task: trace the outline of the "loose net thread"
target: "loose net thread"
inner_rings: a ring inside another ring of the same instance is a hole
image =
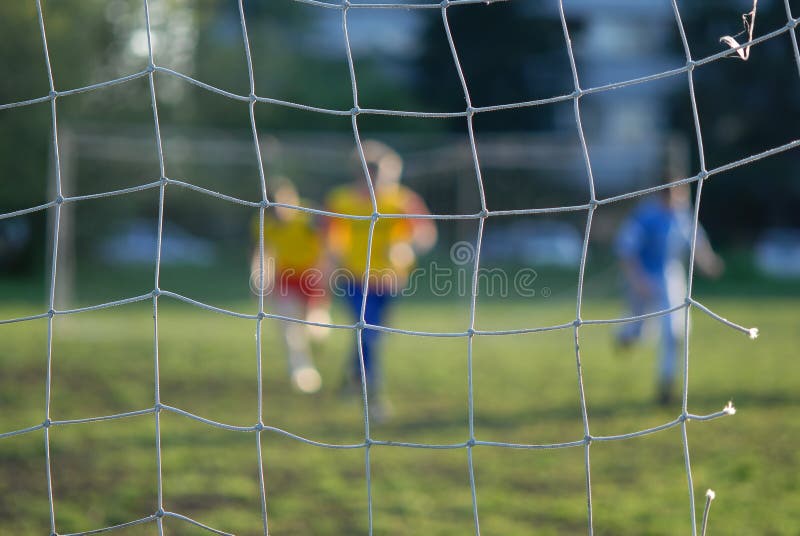
[[[790,36],[796,65],[800,75],[800,52],[794,31],[800,20],[793,17],[788,0],[784,0],[787,25],[743,44],[699,60],[693,60],[677,0],[670,0],[686,58],[684,67],[638,78],[589,88],[581,88],[562,0],[559,0],[559,14],[574,85],[573,93],[543,99],[480,107],[473,107],[446,10],[453,5],[488,3],[502,0],[444,0],[440,3],[380,4],[333,3],[314,0],[293,0],[300,3],[340,11],[354,107],[349,110],[328,109],[256,95],[252,58],[242,0],[237,0],[248,73],[250,94],[245,96],[226,91],[154,63],[149,1],[143,0],[147,42],[148,67],[142,71],[108,81],[68,90],[57,90],[53,78],[41,1],[35,0],[49,87],[49,95],[0,105],[0,110],[50,102],[56,197],[45,204],[1,214],[0,220],[54,208],[53,247],[47,312],[0,321],[0,325],[48,318],[44,422],[26,428],[0,433],[0,439],[43,430],[51,536],[57,535],[49,432],[51,427],[112,420],[154,414],[158,509],[154,513],[129,522],[63,536],[95,534],[154,521],[161,536],[165,517],[178,519],[217,534],[228,534],[184,515],[163,509],[163,495],[160,414],[167,411],[227,431],[254,433],[259,467],[258,473],[264,535],[269,533],[267,499],[263,466],[262,433],[271,431],[305,444],[332,449],[363,449],[370,535],[373,527],[370,451],[373,445],[421,449],[466,449],[475,533],[481,534],[472,451],[476,446],[534,450],[583,447],[584,453],[588,534],[593,534],[590,450],[593,442],[624,440],[678,427],[681,431],[693,536],[698,533],[687,430],[688,421],[706,421],[736,413],[731,403],[718,412],[700,416],[688,412],[689,335],[690,309],[694,307],[722,324],[755,337],[758,329],[742,327],[709,309],[691,297],[699,210],[704,181],[715,175],[800,146],[799,139],[712,169],[707,169],[693,79],[693,69],[787,32]],[[478,227],[471,285],[469,328],[462,332],[414,331],[369,324],[365,320],[366,296],[362,299],[360,317],[354,325],[315,322],[264,312],[264,293],[259,293],[257,314],[247,314],[216,307],[159,287],[165,198],[168,185],[190,189],[208,196],[260,210],[259,259],[262,269],[265,262],[263,222],[268,207],[284,207],[315,214],[370,222],[369,227],[365,274],[369,274],[369,262],[375,226],[380,218],[477,219]],[[685,303],[670,308],[642,315],[609,319],[583,319],[581,313],[586,259],[594,212],[598,207],[686,183],[697,183]],[[579,273],[575,320],[564,324],[508,330],[481,330],[474,328],[482,238],[486,219],[497,216],[577,212],[587,211]],[[475,435],[473,391],[473,341],[476,336],[497,336],[548,331],[572,329],[575,346],[576,374],[583,428],[583,438],[560,443],[526,444],[479,440]],[[581,121],[580,100],[583,96],[686,73],[700,164],[699,174],[670,183],[601,199],[597,198],[589,153]],[[353,444],[333,444],[316,441],[263,423],[262,320],[271,319],[352,331],[357,334],[363,402],[364,441]],[[373,439],[370,432],[369,402],[361,341],[364,329],[429,337],[467,337],[469,438],[461,443],[441,444],[399,442]],[[591,435],[582,372],[579,329],[584,325],[627,323],[684,310],[683,382],[681,415],[661,425],[629,433],[604,436]],[[110,415],[56,421],[50,418],[53,338],[53,319],[58,315],[70,315],[145,301],[152,301],[154,322],[154,405],[148,408]],[[158,314],[160,296],[223,314],[256,322],[257,399],[258,421],[254,426],[236,426],[208,419],[160,402]],[[518,108],[525,108],[572,100],[575,118],[590,191],[589,202],[579,205],[517,210],[488,210],[472,121],[476,114]],[[159,193],[157,244],[153,291],[139,296],[73,309],[55,310],[55,290],[62,205],[158,188]],[[434,118],[465,117],[481,208],[476,214],[380,214],[359,131],[358,116],[363,114]],[[353,9],[421,9],[440,10],[444,30],[466,104],[465,111],[446,113],[360,108],[348,28],[348,12]],[[65,196],[62,190],[57,123],[57,98],[121,84],[144,77],[148,80],[160,174],[159,180],[133,187],[79,196]],[[269,201],[255,115],[255,103],[265,103],[326,114],[351,117],[353,135],[369,191],[373,212],[370,216],[335,213]],[[175,77],[222,96],[249,103],[249,115],[261,189],[261,202],[253,202],[216,192],[184,181],[168,178],[165,168],[154,77],[157,72]],[[709,492],[703,523],[703,531],[713,492]]]

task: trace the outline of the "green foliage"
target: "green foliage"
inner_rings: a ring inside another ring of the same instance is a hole
[[[511,103],[566,94],[572,92],[572,81],[562,29],[554,11],[545,12],[522,3],[507,2],[489,5],[459,6],[448,10],[448,22],[474,107]],[[416,86],[420,100],[437,109],[464,110],[463,91],[458,81],[450,48],[445,38],[445,30],[440,17],[432,17],[424,27],[421,50],[416,63]],[[532,119],[528,114],[487,114],[481,118],[484,128],[503,131],[524,131],[553,129],[552,107],[547,107]]]
[[[698,67],[694,72],[694,82],[708,169],[796,140],[800,135],[795,119],[800,113],[800,80],[789,33],[785,33],[752,47],[748,61],[731,58]],[[719,186],[712,184],[703,199],[701,218],[715,239],[729,243],[750,243],[764,227],[788,227],[800,225],[800,217],[794,208],[800,199],[800,182],[796,173],[799,154],[794,150],[723,174],[713,179]],[[735,35],[743,30],[741,15],[752,7],[746,2],[689,3],[682,9],[690,47],[695,61],[725,49],[718,41],[724,35]],[[754,38],[785,27],[787,20],[783,2],[762,3],[758,5]],[[685,122],[691,113],[685,85],[674,96],[672,118],[680,123],[672,126],[691,131],[693,127]],[[691,143],[694,154],[693,174],[699,170],[696,144]],[[746,42],[746,35],[737,38],[740,43]],[[683,49],[674,51],[683,56]]]

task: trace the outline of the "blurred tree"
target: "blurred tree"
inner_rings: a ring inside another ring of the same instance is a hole
[[[0,213],[41,203],[45,196],[43,180],[32,180],[32,177],[43,177],[47,169],[46,149],[48,145],[48,138],[40,134],[49,128],[50,109],[48,105],[38,105],[25,109],[13,108],[0,111]],[[38,33],[36,22],[36,8],[34,2],[6,2],[0,5],[0,64],[3,74],[0,78],[0,104],[5,104],[45,96],[49,90],[43,57],[41,40],[29,37]]]
[[[800,138],[800,81],[789,35],[783,34],[751,48],[749,60],[723,59],[695,69],[694,81],[708,167],[712,168]],[[797,174],[800,155],[796,149],[728,172],[712,179],[701,207],[701,217],[713,238],[733,244],[750,243],[765,227],[782,226],[800,227],[800,213],[796,209],[800,199],[800,178]],[[742,14],[752,9],[752,1],[687,3],[681,9],[693,58],[698,59],[722,51],[726,46],[718,41],[723,35],[734,35],[743,30]],[[756,15],[755,38],[785,26],[787,19],[782,2],[762,2]],[[674,95],[672,118],[686,117],[690,112],[690,102],[684,87]],[[700,169],[695,143],[693,173]],[[746,35],[737,38],[740,43],[746,42]]]
[[[531,100],[572,92],[572,81],[562,29],[556,11],[519,2],[502,2],[497,4],[455,6],[447,10],[448,20],[474,107]],[[416,66],[416,85],[419,99],[437,109],[455,110],[464,108],[464,100],[441,19],[434,17],[422,32],[422,44]],[[488,114],[481,119],[485,128],[501,131],[549,129],[553,127],[553,109],[544,106],[532,123],[531,117]],[[581,31],[577,24],[570,28],[577,33]]]
[[[45,1],[42,6],[54,81],[57,90],[72,89],[136,72],[146,67],[146,39],[142,3],[117,0]],[[50,103],[12,108],[0,111],[0,212],[32,206],[43,202],[46,196],[48,165],[52,153]],[[49,88],[41,36],[35,2],[1,2],[0,7],[0,68],[4,74],[0,79],[0,105],[47,96]],[[65,96],[57,102],[59,126],[68,125],[71,121],[102,122],[106,119],[107,108],[124,100],[117,97],[112,101],[102,90],[85,94],[91,97],[81,101],[81,106],[60,106]],[[173,18],[181,5],[181,1],[171,0],[166,6]],[[125,118],[126,108],[123,104],[114,116],[115,122]],[[145,39],[142,51],[141,38]]]
[[[142,2],[125,0],[42,0],[41,4],[54,83],[58,91],[73,89],[136,72],[146,67],[146,39]],[[45,203],[51,194],[50,176],[52,164],[52,119],[50,102],[0,109],[0,213],[9,212]],[[0,65],[3,75],[0,79],[0,105],[46,97],[50,91],[36,2],[0,2]],[[109,121],[107,114],[110,107],[115,107],[114,121],[124,120],[134,114],[126,105],[125,95],[117,93],[112,100],[105,91],[94,91],[80,95],[60,97],[56,102],[59,131],[76,121],[101,123]],[[22,254],[2,265],[29,273],[44,266],[46,213],[37,212],[0,222],[5,227],[25,228],[31,240]],[[166,0],[166,10],[179,8],[182,0]],[[124,84],[116,87],[125,91],[128,86]]]
[[[474,105],[479,106],[528,100],[569,93],[572,85],[560,23],[554,10],[523,2],[505,2],[489,5],[462,5],[448,7],[448,19]],[[749,62],[727,59],[695,69],[695,80],[704,136],[712,167],[797,138],[796,126],[800,110],[800,81],[787,34],[753,47]],[[338,47],[343,41],[334,26],[319,25],[323,17],[338,13],[290,1],[245,3],[258,94],[302,103],[346,109],[351,101],[347,64]],[[70,89],[135,72],[146,65],[146,37],[141,0],[42,0],[56,89]],[[157,63],[244,96],[249,92],[237,4],[226,0],[150,0]],[[800,181],[791,174],[797,167],[797,150],[716,177],[713,182],[724,183],[724,195],[708,195],[702,204],[703,216],[712,235],[751,239],[763,226],[800,225]],[[415,52],[394,62],[405,76],[389,73],[381,55],[363,57],[356,66],[360,87],[401,108],[457,111],[464,108],[463,95],[440,16],[424,17]],[[45,104],[0,110],[0,213],[41,204],[47,199],[47,177],[50,154],[50,105]],[[35,2],[0,2],[0,105],[48,95],[49,91]],[[188,128],[200,125],[246,131],[248,126],[228,111],[233,102],[169,76],[158,74],[159,108],[165,118]],[[750,0],[737,2],[690,3],[680,6],[695,59],[723,49],[718,37],[741,30],[741,14],[749,9]],[[80,121],[104,124],[143,120],[123,106],[108,110],[122,101],[117,93],[112,103],[103,90],[84,94],[83,105],[59,107],[59,125]],[[297,112],[284,106],[258,104],[260,128],[304,130],[349,129],[349,120],[335,121],[322,114]],[[481,128],[494,131],[553,130],[552,106],[542,106],[533,114],[481,114]],[[780,1],[761,5],[756,22],[757,35],[785,26],[786,16]],[[407,121],[377,117],[372,127],[424,129],[459,128],[457,122]],[[673,117],[685,117],[689,106],[685,89],[678,90],[673,101]],[[120,91],[140,91],[135,85],[122,84]],[[580,37],[581,27],[569,23],[574,36]],[[313,38],[328,31],[328,41]]]

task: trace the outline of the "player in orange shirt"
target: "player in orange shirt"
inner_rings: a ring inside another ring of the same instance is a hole
[[[260,277],[261,263],[259,240],[259,217],[255,218],[253,229],[255,244],[251,264],[251,287],[256,293],[260,289],[274,303],[278,314],[286,317],[325,323],[330,321],[329,306],[322,283],[323,242],[317,216],[297,209],[277,206],[267,211],[264,223],[264,256],[263,277]],[[293,385],[302,392],[311,393],[318,391],[321,386],[321,378],[313,362],[309,337],[319,336],[327,333],[326,329],[296,322],[282,321],[283,332],[290,376]],[[273,201],[280,204],[309,207],[308,203],[301,201],[293,184],[286,179],[277,179]]]
[[[362,317],[362,302],[366,293],[364,320],[369,325],[383,325],[392,298],[404,287],[418,255],[432,248],[438,237],[433,219],[379,217],[373,229],[369,270],[366,289],[364,283],[367,264],[367,252],[371,222],[367,219],[333,218],[327,229],[327,246],[339,269],[352,278],[346,293],[348,307],[357,321]],[[420,196],[400,183],[402,171],[402,159],[395,151],[382,143],[370,140],[362,143],[365,158],[374,189],[378,213],[382,215],[430,215],[429,210]],[[356,155],[353,159],[357,177],[352,184],[334,189],[327,197],[327,209],[336,213],[360,216],[370,216],[374,209],[368,186],[363,174],[360,158]],[[362,331],[361,346],[367,384],[373,394],[379,392],[380,380],[376,345],[380,331],[367,328]],[[357,346],[353,354],[353,365],[347,376],[353,385],[361,382],[360,358]],[[374,398],[373,410],[377,419],[385,410],[379,398]]]

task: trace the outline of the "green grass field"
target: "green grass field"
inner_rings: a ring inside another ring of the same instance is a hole
[[[699,518],[706,488],[716,489],[708,535],[796,535],[800,529],[800,418],[800,373],[797,299],[711,298],[707,304],[728,318],[761,328],[761,337],[755,342],[695,311],[692,325],[689,411],[698,415],[718,411],[732,398],[738,410],[735,416],[688,424],[688,435]],[[583,437],[571,330],[474,339],[475,434],[480,440],[537,444],[578,440]],[[57,532],[63,534],[99,528],[151,515],[156,509],[155,420],[152,415],[51,428],[52,477]],[[147,302],[54,318],[51,418],[60,421],[151,408],[154,394],[152,306]],[[159,316],[162,402],[214,420],[246,427],[257,423],[255,321],[236,319],[162,298]],[[169,412],[162,414],[164,507],[223,530],[245,535],[262,534],[255,433],[224,431]],[[481,535],[585,534],[587,524],[583,449],[522,450],[480,446],[473,450]],[[689,502],[680,431],[674,428],[636,439],[593,443],[591,450],[595,534],[690,534]],[[336,450],[308,445],[273,432],[262,433],[270,534],[366,534],[368,525],[364,449]],[[387,391],[394,407],[394,419],[371,427],[373,439],[444,444],[467,441],[467,340],[387,334],[384,339]],[[374,534],[473,534],[474,528],[466,449],[435,450],[374,445],[371,450]],[[319,441],[338,444],[362,443],[364,431],[359,400],[341,398],[339,388],[353,333],[335,329],[317,351],[324,382],[322,392],[311,396],[293,393],[286,377],[276,321],[264,321],[264,423]],[[617,356],[612,347],[613,326],[581,327],[581,343],[591,434],[608,435],[630,432],[667,422],[680,415],[679,403],[665,409],[654,404],[654,351],[651,344]],[[0,326],[0,433],[39,424],[44,416],[47,319]],[[0,439],[0,534],[47,535],[49,530],[43,430]],[[536,326],[570,320],[574,304],[557,300],[480,302],[476,321],[479,328]],[[400,303],[392,319],[392,326],[438,331],[466,330],[466,303],[429,301]],[[587,301],[585,318],[622,315],[618,302]],[[175,519],[164,521],[167,535],[207,533]],[[5,304],[0,309],[2,319],[41,312],[32,306]],[[124,536],[158,534],[154,522],[118,531]],[[251,310],[254,304],[244,302],[236,310]]]

